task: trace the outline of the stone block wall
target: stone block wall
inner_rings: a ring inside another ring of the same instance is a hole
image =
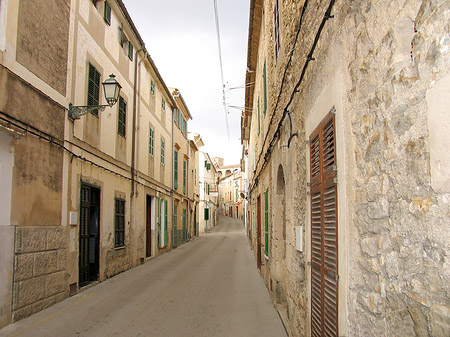
[[[68,296],[69,292],[68,278],[66,274],[66,227],[24,227],[16,226],[16,240],[14,270],[13,315],[13,321],[17,321],[46,308],[62,300]]]

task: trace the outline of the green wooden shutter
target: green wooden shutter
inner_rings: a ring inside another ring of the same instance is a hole
[[[121,23],[121,25],[119,27],[119,34],[120,44],[123,48],[124,38],[123,23]]]
[[[177,220],[177,205],[174,205],[173,224],[173,244],[174,246],[178,246],[178,237]]]
[[[175,126],[177,123],[178,113],[177,109],[174,109],[173,115]]]
[[[111,24],[111,8],[108,2],[105,0],[104,5],[104,18],[105,22],[109,25]]]
[[[167,216],[168,206],[167,208],[168,203],[167,200],[164,200],[164,246],[165,248],[168,244],[168,225]]]
[[[161,199],[159,198],[157,198],[157,216],[158,234],[158,244],[161,249]]]
[[[149,131],[149,154],[153,156],[154,152],[154,131],[150,126]]]
[[[165,143],[163,139],[161,139],[161,164],[164,164],[165,162]]]
[[[174,188],[177,189],[178,187],[178,151],[174,150]]]
[[[133,60],[133,57],[134,49],[132,44],[131,41],[128,41],[128,56],[131,61]]]
[[[152,95],[156,94],[155,93],[155,84],[153,80],[151,80],[151,85],[150,90]]]
[[[123,137],[125,137],[126,133],[126,108],[127,104],[125,100],[120,96],[119,97],[118,117],[118,134]]]
[[[187,238],[186,217],[186,209],[183,209],[182,217],[183,233],[183,242],[186,242]]]
[[[162,98],[161,104],[162,110],[165,110],[165,103],[166,103],[164,98]]]
[[[269,214],[268,210],[269,210],[268,188],[265,193],[265,237],[265,254],[268,258],[269,254]]]
[[[88,82],[87,105],[99,105],[100,89],[100,74],[96,68],[91,64],[89,64]],[[92,110],[91,113],[96,116],[98,117],[98,110]]]
[[[205,221],[209,220],[209,208],[205,208],[204,211],[204,220],[207,220]]]
[[[187,173],[187,163],[184,159],[183,162],[183,191],[184,195],[186,193]]]

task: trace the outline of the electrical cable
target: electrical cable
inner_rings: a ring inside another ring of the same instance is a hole
[[[222,85],[223,101],[225,116],[227,131],[228,141],[230,144],[230,135],[229,131],[227,105],[226,100],[225,89],[225,85],[223,72],[223,68],[222,53],[221,46],[220,33],[219,20],[218,11],[217,0],[213,0],[214,8],[215,20],[217,39],[218,45],[219,59]]]
[[[299,88],[304,78],[309,62],[314,60],[313,55],[323,29],[327,20],[334,17],[334,16],[330,14],[336,0],[331,0],[322,20],[318,30],[315,36],[313,44],[308,54],[299,79],[291,93],[290,99],[284,108],[282,117],[279,122],[264,156],[264,162],[253,180],[254,182],[249,189],[250,194],[254,188],[258,185],[259,178],[271,155],[274,144],[279,135],[284,119],[289,113],[289,108],[295,96],[295,94],[299,92]],[[308,0],[306,0],[302,12],[299,23],[299,27],[295,38],[290,57],[285,69],[278,98],[269,124],[269,129],[274,119],[276,110],[280,99],[288,67],[292,59],[293,52],[300,32]],[[263,157],[261,153],[255,166],[254,172],[256,173],[256,168],[258,167],[260,159]],[[263,150],[269,133],[267,133],[264,139],[262,148]]]

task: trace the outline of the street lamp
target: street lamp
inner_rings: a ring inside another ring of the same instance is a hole
[[[90,112],[97,110],[104,111],[106,107],[112,107],[117,101],[120,93],[121,85],[117,81],[114,74],[111,74],[109,78],[102,83],[104,92],[105,98],[108,104],[104,105],[97,105],[77,106],[73,106],[70,102],[69,106],[68,117],[72,120],[77,119],[82,116]]]

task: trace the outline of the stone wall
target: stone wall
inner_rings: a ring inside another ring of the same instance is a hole
[[[260,171],[259,186],[267,183],[270,170],[274,187],[279,164],[284,168],[286,187],[286,251],[288,327],[292,336],[310,336],[309,275],[308,258],[310,249],[308,233],[304,235],[305,251],[300,253],[295,250],[295,225],[310,226],[308,189],[309,151],[306,142],[314,128],[332,107],[336,106],[338,171],[339,243],[339,316],[340,334],[346,336],[448,336],[450,332],[450,276],[449,272],[450,240],[450,205],[448,136],[449,132],[448,107],[450,103],[450,3],[446,1],[345,1],[334,2],[332,13],[334,17],[326,21],[302,82],[289,107],[293,121],[293,131],[299,133],[289,148],[285,147],[289,133],[289,123],[285,121],[267,164],[250,168],[250,182],[254,184],[254,175]],[[303,69],[321,21],[330,1],[308,2],[295,48],[294,41],[305,1],[280,1],[281,47],[279,59],[275,63],[274,48],[273,11],[274,1],[265,1],[258,64],[267,60],[269,102],[269,116],[261,116],[263,128],[260,136],[256,135],[257,121],[253,112],[249,164],[259,161],[257,156],[266,154],[268,142],[263,145],[263,138],[271,139]],[[279,234],[278,215],[273,213],[271,227],[271,243],[277,245]],[[270,273],[262,272],[269,288],[269,277],[280,277],[276,265],[269,262]],[[261,70],[256,71],[255,98],[261,84]],[[270,201],[275,213],[279,211],[274,190]],[[284,71],[292,49],[293,56],[283,81]],[[254,194],[262,193],[264,187],[256,187]],[[256,248],[255,229],[252,243]],[[257,205],[252,195],[253,209]]]
[[[69,293],[68,279],[65,272],[66,266],[66,229],[62,227],[34,227],[16,226],[16,242],[15,251],[14,274],[13,313],[13,321],[19,320],[39,311],[56,303],[67,297]]]

